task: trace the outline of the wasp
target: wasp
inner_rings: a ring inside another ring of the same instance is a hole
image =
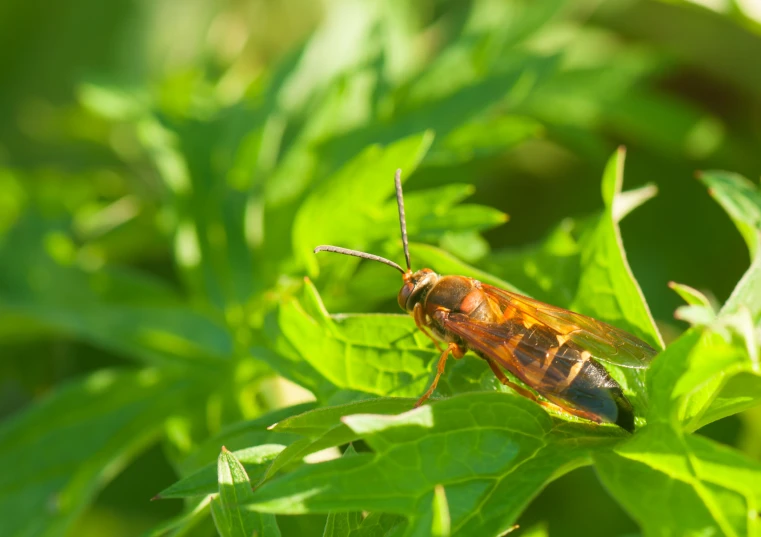
[[[420,406],[431,396],[444,370],[449,355],[460,360],[469,350],[485,360],[499,381],[521,395],[549,408],[600,423],[613,423],[630,432],[634,432],[634,414],[632,406],[619,385],[600,362],[622,367],[640,369],[646,368],[656,350],[631,334],[598,320],[463,276],[438,274],[426,267],[413,273],[411,267],[401,182],[401,169],[394,174],[402,242],[407,270],[394,262],[376,255],[334,246],[317,246],[315,253],[325,251],[354,256],[388,265],[402,273],[403,285],[397,296],[399,306],[413,317],[417,327],[432,340],[441,353],[433,381],[414,406]],[[528,389],[509,379],[505,371],[523,383]]]

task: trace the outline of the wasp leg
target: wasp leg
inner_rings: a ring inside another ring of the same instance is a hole
[[[419,302],[414,305],[413,311],[413,317],[416,325],[426,336],[432,340],[436,347],[440,352],[444,352],[444,350],[441,346],[439,342],[429,331],[426,325],[425,320],[425,314],[422,306]]]
[[[436,375],[432,383],[427,390],[415,404],[415,408],[421,406],[431,395],[435,389],[439,380],[445,369],[447,359],[450,353],[457,359],[462,358],[466,351],[460,348],[457,343],[451,342],[442,353],[438,362]]]
[[[560,406],[561,401],[551,397],[547,397],[552,401],[557,401],[557,403],[553,405],[553,403],[548,403],[545,405],[549,408],[553,408],[561,412],[586,419],[596,423],[602,423],[603,421],[600,417],[590,412],[588,412],[578,409],[573,409],[567,408]]]
[[[533,393],[509,380],[499,366],[492,361],[487,359],[487,362],[495,375],[502,384],[512,389],[522,396],[534,401],[541,403]]]
[[[495,363],[490,360],[486,360],[495,375],[501,383],[509,387],[521,395],[531,400],[536,402],[542,406],[553,411],[581,417],[599,423],[601,422],[600,418],[593,414],[580,410],[566,408],[554,402],[539,400],[537,396],[528,390],[512,382],[506,377],[504,373]]]

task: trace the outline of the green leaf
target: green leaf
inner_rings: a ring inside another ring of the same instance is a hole
[[[704,336],[689,354],[676,355],[671,374],[664,374],[662,380],[666,384],[692,387],[692,393],[683,396],[681,418],[689,421],[689,426],[694,428],[751,407],[761,402],[758,389],[761,384],[761,366],[759,362],[759,342],[756,328],[761,320],[761,253],[758,247],[761,230],[761,195],[756,187],[739,175],[713,171],[701,173],[699,177],[714,198],[724,207],[745,239],[751,255],[751,264],[716,317],[712,319]],[[699,310],[693,318],[706,324]],[[681,369],[681,375],[673,374],[675,369]]]
[[[759,531],[759,521],[755,515],[761,500],[761,465],[744,457],[740,453],[699,436],[685,436],[666,425],[649,425],[630,440],[609,451],[593,454],[598,475],[611,493],[638,522],[646,535],[706,535],[710,534],[731,536],[754,535]]]
[[[556,71],[560,59],[556,56],[530,55],[523,52],[510,51],[496,57],[500,67],[492,71],[482,72],[455,89],[450,83],[442,85],[440,80],[435,82],[434,96],[427,87],[421,91],[413,86],[398,95],[394,95],[393,117],[365,125],[334,137],[319,147],[324,159],[341,161],[347,155],[352,155],[373,143],[387,143],[429,129],[436,133],[437,138],[425,159],[431,163],[451,162],[455,158],[466,158],[472,155],[492,150],[502,150],[505,146],[489,146],[482,137],[473,136],[471,130],[448,140],[449,134],[474,121],[472,129],[477,129],[479,124],[487,126],[499,125],[499,118],[504,115],[498,105],[513,106],[525,98],[532,90]],[[525,123],[505,121],[503,133],[506,146],[538,133],[538,129]],[[453,80],[454,72],[461,76],[462,72],[454,68],[448,73],[447,80]],[[423,93],[428,94],[424,100],[419,99]],[[445,91],[451,88],[458,91]]]
[[[29,219],[19,224],[0,246],[0,262],[5,268],[0,275],[0,314],[29,321],[41,326],[152,365],[197,368],[207,375],[216,371],[228,360],[233,352],[233,342],[224,327],[217,321],[185,304],[166,284],[127,270],[104,268],[92,271],[58,261],[44,246],[53,237],[68,237],[65,233],[54,226]]]
[[[4,534],[10,536],[62,535],[100,490],[135,456],[156,440],[161,432],[165,419],[184,405],[187,412],[195,409],[190,400],[193,388],[189,383],[165,377],[153,370],[135,372],[102,370],[82,380],[64,386],[34,406],[5,422],[0,429],[0,460],[5,468],[14,468],[0,479],[0,517],[3,521]]]
[[[277,472],[287,465],[302,459],[307,455],[324,449],[341,445],[357,440],[360,437],[340,421],[343,416],[363,412],[371,412],[381,414],[393,414],[409,410],[415,402],[411,399],[397,398],[378,398],[343,405],[339,405],[318,409],[287,419],[273,427],[274,431],[281,434],[288,433],[304,435],[306,437],[288,446],[272,464],[263,479],[269,479]]]
[[[156,499],[180,498],[212,494],[218,490],[218,482],[217,477],[218,465],[209,464],[205,467],[180,480],[162,491],[157,495]],[[250,479],[257,480],[264,474],[268,466],[286,446],[275,444],[262,444],[233,452],[232,454],[242,465]]]
[[[328,515],[324,532],[322,537],[352,537],[352,534],[358,530],[363,523],[362,512],[347,512],[331,513]],[[357,454],[351,443],[343,453],[343,457],[350,457]]]
[[[702,293],[696,289],[686,285],[674,282],[670,282],[669,287],[675,291],[687,304],[697,306],[703,306],[712,310],[713,310],[713,306],[709,299]]]
[[[572,220],[566,219],[553,229],[545,239],[538,243],[519,249],[505,249],[491,253],[484,262],[484,266],[489,272],[500,276],[522,291],[517,291],[537,299],[567,307],[571,304],[578,285],[580,271],[579,260],[579,246],[573,232],[576,226]],[[502,287],[515,291],[514,287]]]
[[[341,420],[344,416],[362,413],[371,413],[384,415],[400,413],[409,410],[415,399],[391,398],[376,398],[345,404],[313,409],[287,418],[273,425],[272,430],[276,432],[297,434],[314,437],[322,435],[338,427],[344,428],[347,432],[351,432]]]
[[[602,195],[605,205],[603,214],[595,225],[591,226],[580,241],[580,262],[583,269],[571,309],[610,323],[641,338],[655,348],[663,348],[663,343],[640,289],[629,267],[621,240],[620,232],[614,210],[621,193],[625,152],[621,147],[608,162],[602,179]]]
[[[471,277],[492,285],[515,292],[518,292],[516,288],[508,282],[503,280],[484,271],[480,270],[465,263],[449,253],[433,246],[421,244],[411,244],[410,247],[412,257],[422,266],[429,267],[441,274],[448,275],[461,275]]]
[[[327,314],[314,286],[308,280],[304,287],[304,297],[302,302],[291,300],[282,306],[279,315],[279,324],[285,336],[303,359],[322,376],[339,389],[357,391],[378,395],[417,396],[424,391],[429,377],[429,363],[432,357],[432,346],[427,339],[415,326],[411,318],[405,315],[346,315],[331,317]]]
[[[719,314],[735,313],[744,308],[750,312],[754,324],[761,324],[761,254],[759,247],[761,243],[761,194],[758,187],[743,177],[732,173],[716,171],[709,171],[698,174],[701,181],[709,188],[709,192],[725,210],[733,221],[746,242],[751,256],[751,265],[746,272],[721,310]]]
[[[504,213],[491,207],[473,204],[457,204],[473,192],[474,188],[470,185],[452,184],[429,190],[415,191],[405,194],[405,212],[408,235],[415,240],[428,241],[437,240],[449,232],[483,231],[504,224],[508,218]],[[397,202],[395,198],[391,202],[387,203],[384,212],[386,219],[377,225],[381,228],[398,233],[398,222]]]
[[[715,322],[713,327],[691,329],[670,345],[653,363],[648,380],[648,391],[651,395],[651,407],[648,416],[648,423],[664,421],[676,426],[680,424],[691,431],[724,417],[757,405],[761,400],[761,378],[758,373],[756,363],[751,360],[743,341],[734,341],[727,339],[728,335],[716,332]]]
[[[699,179],[706,185],[711,195],[725,210],[737,227],[744,239],[753,258],[759,245],[758,232],[761,228],[761,194],[758,187],[739,174],[722,171],[705,171],[698,174]]]
[[[411,175],[430,146],[433,137],[429,132],[410,137],[384,147],[372,146],[368,148],[330,177],[314,188],[297,213],[293,228],[293,243],[295,256],[306,265],[310,274],[316,275],[319,270],[313,251],[316,246],[323,244],[335,244],[362,250],[371,239],[386,235],[388,231],[378,227],[378,221],[384,217],[377,210],[394,191],[393,173],[398,167],[403,170],[403,179]]]
[[[404,518],[397,515],[382,513],[370,513],[362,522],[361,526],[351,537],[396,537],[400,535],[400,531],[404,528],[405,523]]]
[[[455,129],[435,145],[427,160],[431,165],[450,165],[499,152],[504,152],[526,140],[540,137],[544,130],[543,125],[532,118],[519,116],[489,115],[488,117],[476,118]]]
[[[675,318],[688,322],[692,325],[709,326],[715,321],[717,313],[711,301],[703,294],[699,291],[686,285],[670,282],[669,287],[675,291],[679,296],[687,302],[688,306],[680,306],[675,312]]]
[[[179,465],[180,473],[187,476],[214,464],[222,446],[228,446],[233,450],[245,450],[252,446],[271,445],[287,445],[299,439],[296,434],[269,430],[277,423],[291,416],[298,415],[314,408],[315,403],[304,403],[275,410],[253,419],[240,422],[229,425],[197,446]],[[251,455],[256,457],[256,452]],[[247,457],[243,457],[244,463]]]
[[[181,514],[164,521],[145,533],[140,537],[162,537],[171,533],[172,537],[180,537],[193,530],[201,522],[207,520],[210,514],[212,496],[209,495],[199,499],[194,505],[192,500],[186,504],[185,511]]]
[[[223,537],[250,537],[255,534],[264,537],[279,537],[280,533],[274,515],[256,513],[241,507],[253,498],[253,492],[249,478],[243,465],[234,455],[223,447],[219,456],[218,465],[219,498],[211,502],[212,512],[218,530]]]
[[[570,425],[553,429],[550,417],[535,403],[513,395],[497,393],[473,393],[442,400],[397,416],[363,414],[344,417],[343,421],[355,434],[360,435],[375,453],[362,453],[353,457],[304,466],[291,473],[266,482],[257,489],[251,508],[262,512],[293,513],[368,510],[416,516],[421,500],[432,506],[434,488],[439,484],[446,488],[453,534],[473,535],[495,534],[508,529],[526,504],[550,479],[585,463],[586,449],[594,445],[604,445],[613,438],[599,435],[614,428]]]

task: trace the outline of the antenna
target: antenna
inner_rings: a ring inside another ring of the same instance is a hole
[[[315,248],[314,253],[325,251],[347,255],[378,262],[385,264],[399,271],[407,278],[411,273],[411,267],[406,226],[401,179],[401,169],[397,169],[395,175],[395,184],[402,239],[406,263],[408,271],[406,271],[399,265],[394,262],[379,256],[372,254],[330,245],[322,245]]]
[[[411,264],[408,243],[405,214],[404,209],[403,195],[401,181],[401,169],[397,169],[395,175],[395,184],[398,207],[399,216],[402,240],[407,269],[411,272]]]
[[[404,269],[394,262],[376,255],[340,247],[327,245],[322,245],[315,248],[314,252],[315,254],[319,252],[324,251],[348,255],[379,262],[392,267],[399,271],[404,275],[405,273]]]

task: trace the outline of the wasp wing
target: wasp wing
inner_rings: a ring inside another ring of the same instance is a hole
[[[481,286],[487,295],[498,303],[506,320],[518,317],[524,323],[545,325],[585,350],[589,351],[594,358],[618,366],[639,369],[646,368],[651,360],[657,353],[656,349],[631,334],[596,319],[535,300],[528,297],[485,284]]]
[[[619,422],[619,416],[631,411],[630,404],[624,398],[619,386],[605,373],[602,367],[585,358],[583,350],[567,345],[558,345],[554,332],[534,329],[526,329],[524,325],[509,322],[493,323],[475,320],[461,313],[450,313],[443,322],[444,328],[467,342],[468,348],[506,369],[540,394],[572,413],[596,421]],[[634,423],[628,424],[629,419],[621,419],[622,425],[630,431]]]

